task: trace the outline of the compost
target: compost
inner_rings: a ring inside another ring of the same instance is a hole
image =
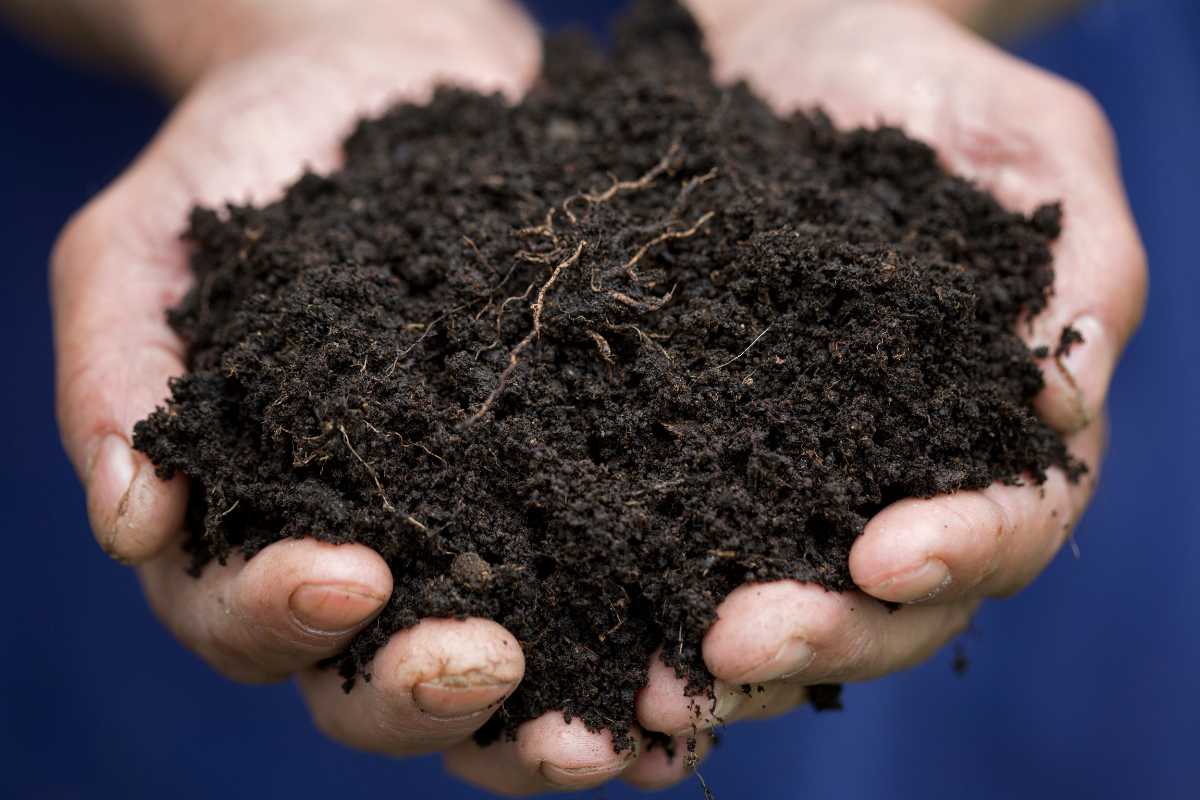
[[[1018,481],[1039,482],[1056,465],[1075,477],[1084,469],[1031,407],[1044,382],[1037,361],[1015,331],[1046,304],[1053,280],[1050,244],[1060,231],[1060,210],[1050,205],[1024,217],[940,167],[932,149],[895,129],[839,130],[819,111],[778,118],[744,86],[715,86],[694,22],[672,2],[644,2],[620,24],[607,56],[571,36],[547,43],[543,77],[519,105],[461,90],[441,89],[427,106],[403,105],[359,125],[345,143],[345,166],[329,175],[306,174],[270,206],[194,210],[188,231],[196,286],[168,318],[187,346],[189,372],[172,383],[169,402],[136,427],[135,442],[167,476],[180,471],[191,479],[188,543],[195,569],[293,536],[362,543],[383,554],[396,579],[388,606],[333,664],[352,686],[390,635],[426,617],[482,616],[500,622],[521,641],[528,665],[525,680],[478,736],[484,742],[550,710],[614,731],[618,748],[628,745],[635,700],[656,650],[699,693],[712,685],[699,646],[721,600],[743,582],[793,579],[848,591],[848,550],[870,517],[893,500]]]

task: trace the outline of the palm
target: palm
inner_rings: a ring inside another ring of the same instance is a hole
[[[714,673],[734,683],[787,676],[803,682],[863,679],[917,662],[961,628],[982,597],[1014,592],[1034,578],[1058,550],[1089,498],[1101,452],[1103,398],[1118,352],[1141,314],[1145,263],[1117,176],[1110,132],[1094,102],[1081,91],[999,51],[928,10],[903,4],[845,3],[816,15],[788,3],[769,4],[735,33],[712,43],[718,73],[725,79],[743,78],[782,111],[821,106],[841,125],[893,124],[932,144],[949,168],[983,184],[1007,204],[1027,212],[1047,201],[1062,199],[1067,221],[1056,251],[1057,289],[1048,309],[1021,331],[1034,344],[1054,344],[1067,323],[1082,331],[1087,342],[1045,369],[1047,385],[1037,402],[1043,416],[1066,435],[1076,455],[1093,467],[1092,477],[1076,486],[1054,471],[1044,487],[996,487],[932,499],[899,501],[873,519],[851,553],[851,575],[866,594],[887,601],[919,604],[878,618],[858,596],[823,596],[811,587],[783,584],[739,589],[721,609],[721,617],[705,640],[705,656]]]

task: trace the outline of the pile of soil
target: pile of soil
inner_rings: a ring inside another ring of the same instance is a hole
[[[174,382],[170,402],[136,427],[135,441],[165,476],[181,471],[193,481],[188,517],[195,568],[293,536],[362,543],[383,554],[396,578],[388,607],[336,661],[350,688],[391,634],[427,616],[484,616],[500,622],[522,642],[527,678],[480,736],[484,741],[553,709],[623,736],[656,649],[699,691],[712,685],[698,648],[721,600],[742,582],[793,579],[849,590],[847,552],[869,518],[891,501],[1022,479],[1040,481],[1052,464],[1080,473],[1060,439],[1030,408],[1044,382],[1031,352],[1013,332],[1022,316],[1042,310],[1053,280],[1049,243],[1059,234],[1060,210],[1050,205],[1025,218],[940,167],[931,149],[894,129],[838,131],[820,112],[779,119],[744,87],[714,86],[693,20],[671,2],[645,2],[620,25],[611,58],[569,38],[548,43],[543,78],[519,106],[465,91],[441,90],[427,106],[404,105],[358,127],[345,143],[345,167],[329,176],[305,175],[276,204],[193,212],[190,229],[196,284],[169,319],[188,347],[190,373]]]

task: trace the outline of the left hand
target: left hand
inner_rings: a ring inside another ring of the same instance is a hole
[[[1039,414],[1064,435],[1072,452],[1091,469],[1077,485],[1055,468],[1043,486],[995,486],[928,499],[904,499],[887,507],[871,520],[850,554],[850,572],[861,592],[839,594],[791,581],[741,586],[724,601],[702,647],[705,661],[717,679],[719,721],[779,713],[803,700],[805,684],[866,680],[916,665],[964,629],[983,598],[1015,593],[1038,575],[1059,550],[1090,499],[1102,454],[1105,394],[1120,352],[1141,318],[1146,290],[1145,256],[1122,189],[1112,133],[1096,102],[1081,89],[1002,52],[916,0],[806,0],[742,4],[692,0],[721,80],[743,79],[782,112],[820,105],[842,126],[892,124],[933,145],[948,168],[981,184],[1008,206],[1028,212],[1044,201],[1063,200],[1065,227],[1056,247],[1056,291],[1048,308],[1021,331],[1031,345],[1054,345],[1067,323],[1082,332],[1085,342],[1045,370],[1046,386],[1036,402]],[[687,726],[664,709],[682,707],[683,685],[661,664],[639,699],[639,720],[648,728],[664,731],[663,718]],[[747,683],[765,685],[748,696],[734,688]],[[890,613],[879,600],[906,604]]]

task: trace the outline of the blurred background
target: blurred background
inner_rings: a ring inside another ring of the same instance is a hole
[[[1077,533],[1080,558],[1066,551],[1033,587],[1015,599],[986,605],[964,641],[970,669],[956,677],[949,651],[917,670],[868,685],[848,686],[844,713],[817,715],[810,711],[733,728],[701,771],[719,799],[768,797],[1195,798],[1200,784],[1200,488],[1200,274],[1195,241],[1200,205],[1200,4],[1194,0],[1103,0],[1012,45],[1018,54],[1082,84],[1100,99],[1118,131],[1129,194],[1151,257],[1151,291],[1148,317],[1118,372],[1112,392],[1112,445],[1099,493]],[[59,446],[53,414],[51,338],[46,286],[46,259],[57,231],[71,213],[115,176],[149,138],[167,110],[159,99],[131,84],[56,61],[0,29],[0,239],[4,249],[0,298],[0,383],[0,534],[4,536],[0,639],[0,798],[155,798],[372,796],[483,798],[444,775],[435,757],[399,762],[350,752],[318,737],[291,685],[249,689],[223,681],[175,644],[151,618],[131,572],[105,558],[87,531],[82,492]],[[617,2],[530,2],[547,28],[578,23],[601,34]],[[613,799],[637,796],[619,784],[589,794]],[[664,796],[695,799],[702,793],[694,780]]]

